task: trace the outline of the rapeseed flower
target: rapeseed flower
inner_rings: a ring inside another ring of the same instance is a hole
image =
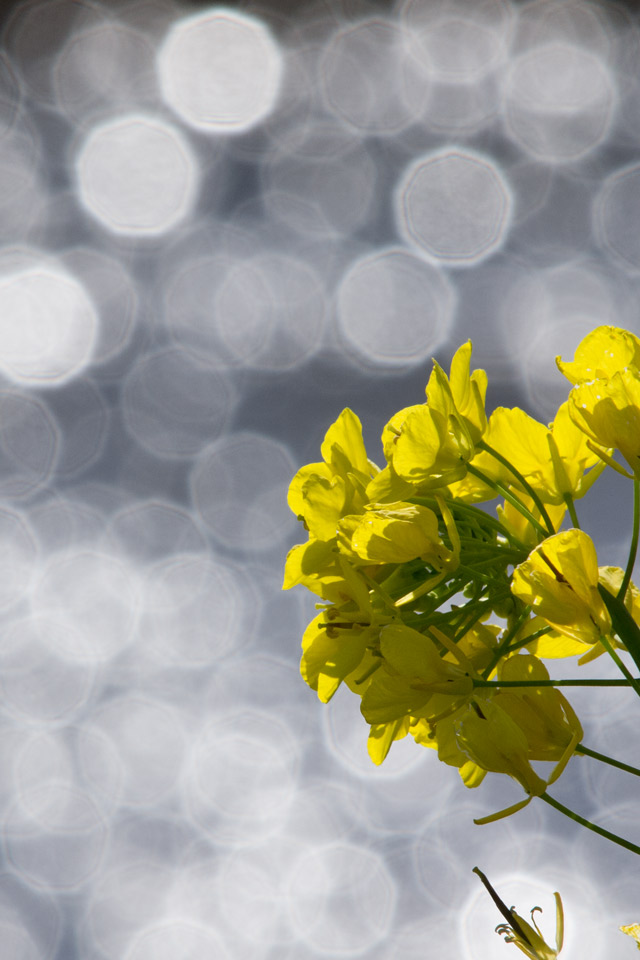
[[[598,590],[599,574],[595,548],[590,537],[581,530],[573,528],[549,537],[533,549],[526,560],[514,569],[511,591],[517,598],[532,606],[533,611],[561,633],[587,644],[594,644],[611,633],[611,619]]]

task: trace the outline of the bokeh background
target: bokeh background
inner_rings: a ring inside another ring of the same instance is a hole
[[[517,799],[520,790],[497,776],[472,792],[428,750],[399,741],[381,769],[367,759],[365,726],[349,693],[323,707],[298,677],[299,642],[314,605],[304,591],[280,592],[284,554],[306,534],[285,506],[288,482],[300,464],[317,460],[324,431],[346,405],[361,417],[371,459],[381,461],[380,430],[393,411],[423,399],[432,355],[444,365],[467,337],[490,378],[488,406],[518,404],[546,423],[568,391],[553,361],[603,322],[640,332],[640,30],[634,7],[586,0],[403,0],[385,5],[355,0],[215,7],[160,0],[40,0],[3,8],[0,79],[0,955],[4,960],[292,960],[335,957],[497,960],[512,951],[492,931],[500,918],[471,869],[477,863],[521,914],[539,903],[548,932],[553,932],[553,890],[561,890],[567,913],[566,960],[630,956],[635,950],[616,925],[640,920],[640,885],[636,859],[534,803],[514,818],[479,828],[472,821]],[[634,779],[575,758],[553,793],[603,825],[640,842],[640,811]],[[591,747],[639,762],[636,705],[621,692],[591,691],[572,694]],[[624,565],[631,521],[631,492],[620,477],[605,478],[578,511],[604,562]],[[610,666],[597,662],[582,672],[608,676]]]

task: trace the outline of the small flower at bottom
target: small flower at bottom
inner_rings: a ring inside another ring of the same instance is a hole
[[[508,922],[499,924],[496,928],[496,932],[505,937],[505,942],[515,944],[521,952],[531,960],[556,960],[562,950],[564,939],[564,912],[561,898],[558,892],[553,893],[556,905],[556,944],[555,948],[549,946],[542,935],[534,916],[535,912],[542,912],[542,908],[536,905],[530,910],[531,920],[531,925],[516,912],[514,907],[508,908],[499,896],[487,878],[478,867],[474,867],[472,871],[478,875],[499,910]]]
[[[640,950],[640,924],[636,923],[632,923],[634,924],[625,925],[618,927],[622,932],[630,936],[634,939],[639,950]]]

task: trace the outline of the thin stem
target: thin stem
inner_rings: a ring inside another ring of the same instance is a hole
[[[590,830],[623,847],[635,853],[640,855],[640,847],[595,824],[571,810],[544,792],[540,797],[544,801],[569,818]]]
[[[474,687],[557,687],[561,686],[586,687],[592,686],[603,687],[625,687],[634,686],[634,679],[627,680],[615,679],[588,679],[535,680],[498,680],[492,681],[483,679],[473,680]]]
[[[505,500],[511,503],[535,528],[544,540],[549,534],[549,530],[545,530],[538,520],[525,505],[521,500],[512,493],[500,482],[489,477],[472,464],[468,463],[466,468],[472,475],[476,476],[489,486],[494,489],[503,496]],[[551,526],[551,533],[555,532]]]
[[[506,458],[484,441],[480,440],[477,445],[496,459],[505,466],[522,485],[528,494],[531,496],[547,526],[550,536],[556,532],[545,506],[537,493],[520,472]]]
[[[495,651],[493,656],[489,664],[483,672],[484,679],[488,678],[495,667],[500,660],[509,649],[509,645],[528,618],[531,608],[527,605],[515,620],[509,627],[506,634],[503,637],[500,644]]]
[[[574,528],[580,529],[580,526],[577,514],[575,509],[575,505],[573,497],[569,493],[565,493],[563,498],[566,505]]]
[[[626,595],[636,558],[640,528],[640,481],[637,476],[634,476],[633,485],[634,492],[633,503],[633,527],[629,555],[623,579],[617,597],[623,604]]]
[[[575,748],[575,752],[588,756],[637,776],[640,776],[640,770],[632,766],[590,749],[586,747],[582,744],[578,744]]]
[[[616,652],[606,636],[602,635],[601,634],[600,641],[602,645],[609,654],[625,677],[628,679],[636,692],[640,697],[640,680],[633,677],[628,669]]]
[[[482,529],[486,527],[508,540],[512,545],[526,557],[530,551],[530,547],[524,544],[508,530],[492,515],[476,506],[459,501],[454,498],[449,502],[453,514],[460,513],[471,517],[472,521]],[[416,496],[408,498],[407,502],[428,506],[437,510],[437,503],[434,498]]]
[[[618,635],[636,665],[640,670],[640,629],[622,601],[607,590],[603,583],[598,583],[598,591],[606,606],[610,616],[614,632]]]

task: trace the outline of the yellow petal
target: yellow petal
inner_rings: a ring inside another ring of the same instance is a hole
[[[600,326],[585,336],[576,349],[574,361],[562,361],[560,357],[556,357],[557,366],[573,385],[583,381],[610,377],[630,364],[640,367],[640,339],[627,330],[611,326]]]
[[[585,643],[596,643],[602,634],[607,635],[612,631],[610,617],[598,591],[598,572],[596,551],[591,538],[581,530],[571,529],[551,536],[534,548],[527,559],[514,570],[511,593],[532,606],[535,612],[560,632]]]
[[[351,471],[356,471],[368,477],[370,473],[370,466],[363,441],[361,422],[355,413],[346,407],[328,429],[321,447],[321,452],[324,460],[333,470],[344,478]]]
[[[635,472],[640,472],[640,374],[637,367],[628,367],[609,378],[582,382],[572,389],[569,395],[569,412],[576,425],[595,443],[604,448],[612,447],[620,451]]]

